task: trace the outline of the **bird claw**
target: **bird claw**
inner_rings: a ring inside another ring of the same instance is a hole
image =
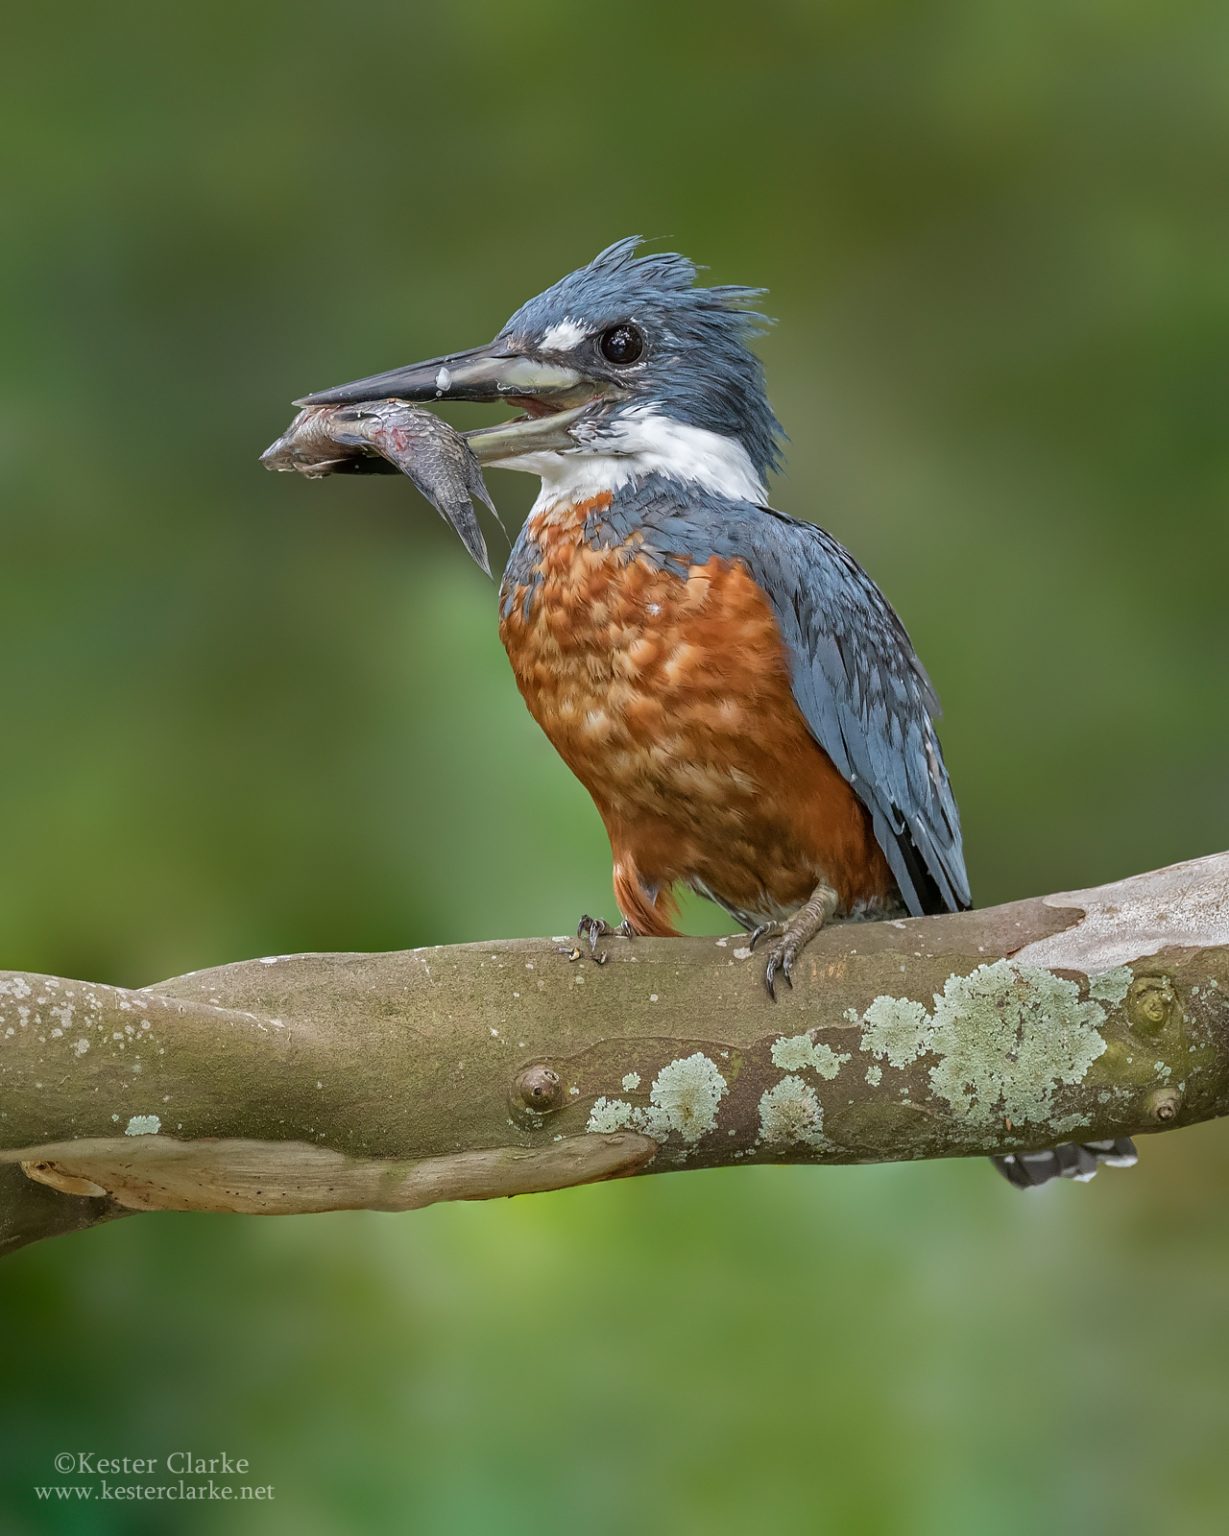
[[[780,975],[793,990],[793,968],[799,956],[835,913],[839,904],[838,894],[828,884],[820,884],[809,898],[787,922],[768,922],[760,925],[749,934],[749,948],[754,949],[761,939],[771,933],[778,935],[769,952],[764,977],[766,990],[773,1001],[777,1000],[776,984]]]
[[[762,940],[770,934],[780,934],[784,932],[783,925],[778,921],[770,921],[761,924],[751,931],[748,937],[748,948],[753,951]]]
[[[590,959],[595,963],[601,965],[607,964],[609,954],[607,950],[598,951],[598,943],[601,938],[616,936],[631,938],[634,932],[625,918],[618,926],[613,926],[601,918],[595,918],[586,914],[581,919],[577,928],[577,939],[587,941]]]
[[[779,973],[792,990],[792,969],[800,947],[790,941],[788,927],[780,921],[769,921],[759,925],[748,934],[748,948],[753,951],[766,938],[772,934],[777,939],[769,950],[764,975],[764,983],[769,996],[776,1001],[776,982]]]
[[[578,939],[587,940],[591,955],[596,954],[597,944],[600,939],[611,934],[613,930],[605,920],[585,914],[579,921],[576,932]]]
[[[764,983],[769,996],[775,1002],[777,998],[776,986],[778,974],[782,977],[792,991],[794,983],[792,973],[794,964],[800,952],[801,946],[784,935],[774,944],[769,952],[764,977]]]

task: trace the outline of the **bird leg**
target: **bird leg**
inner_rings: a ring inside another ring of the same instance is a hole
[[[835,890],[821,881],[810,897],[786,923],[772,922],[760,925],[749,936],[749,947],[754,949],[761,940],[771,934],[778,935],[768,953],[764,982],[771,999],[776,1000],[775,982],[779,971],[792,990],[792,969],[799,955],[835,913],[839,905],[839,898]]]
[[[608,951],[598,951],[598,943],[601,938],[612,936],[634,937],[635,931],[628,920],[625,918],[615,927],[602,918],[595,918],[586,914],[580,920],[577,930],[577,938],[587,940],[590,958],[597,964],[605,964],[608,959]]]

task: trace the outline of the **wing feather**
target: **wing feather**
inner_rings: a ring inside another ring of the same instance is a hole
[[[792,690],[810,730],[871,813],[873,826],[909,910],[915,914],[969,907],[970,897],[958,811],[933,722],[940,713],[936,694],[895,611],[850,554],[826,530],[762,507],[758,525],[743,523],[753,534],[738,551],[772,603],[790,656]]]

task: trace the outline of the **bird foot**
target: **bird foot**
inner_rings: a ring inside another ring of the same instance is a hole
[[[770,935],[777,936],[783,934],[785,925],[778,921],[771,921],[759,925],[751,931],[748,937],[748,947],[753,951],[764,938]]]
[[[586,915],[581,918],[577,928],[577,940],[587,941],[589,958],[595,963],[601,965],[608,962],[609,951],[597,949],[601,938],[617,936],[630,938],[634,936],[634,930],[625,918],[616,926],[610,925],[606,920]],[[580,958],[582,951],[578,945],[561,951],[573,960]]]
[[[805,948],[834,914],[840,901],[836,892],[821,884],[809,899],[786,923],[770,922],[759,925],[749,936],[749,946],[753,951],[764,938],[773,935],[774,940],[767,952],[764,983],[769,996],[775,1003],[778,977],[782,978],[792,990],[794,965]]]

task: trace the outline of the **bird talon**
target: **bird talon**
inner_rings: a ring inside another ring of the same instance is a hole
[[[597,964],[602,965],[606,964],[609,958],[609,952],[605,950],[599,951],[598,944],[601,939],[614,936],[633,937],[633,932],[627,920],[623,919],[617,927],[609,924],[606,920],[585,914],[581,919],[577,928],[577,939],[587,941],[590,958]],[[576,952],[578,957],[580,952],[579,948]]]
[[[771,933],[779,933],[781,929],[780,922],[770,921],[757,926],[748,936],[748,947],[753,951],[761,941]]]
[[[783,980],[791,991],[794,987],[792,972],[800,949],[796,946],[783,938],[774,945],[769,953],[764,975],[764,983],[770,997],[774,1002],[778,1000],[777,989],[778,980]]]
[[[585,913],[580,920],[576,932],[577,938],[587,940],[591,954],[596,952],[598,941],[612,932],[610,925],[603,918],[595,918]]]
[[[775,983],[778,967],[777,957],[775,953],[770,956],[765,968],[764,977],[764,983],[770,999],[775,1002],[777,1000],[775,987]]]

